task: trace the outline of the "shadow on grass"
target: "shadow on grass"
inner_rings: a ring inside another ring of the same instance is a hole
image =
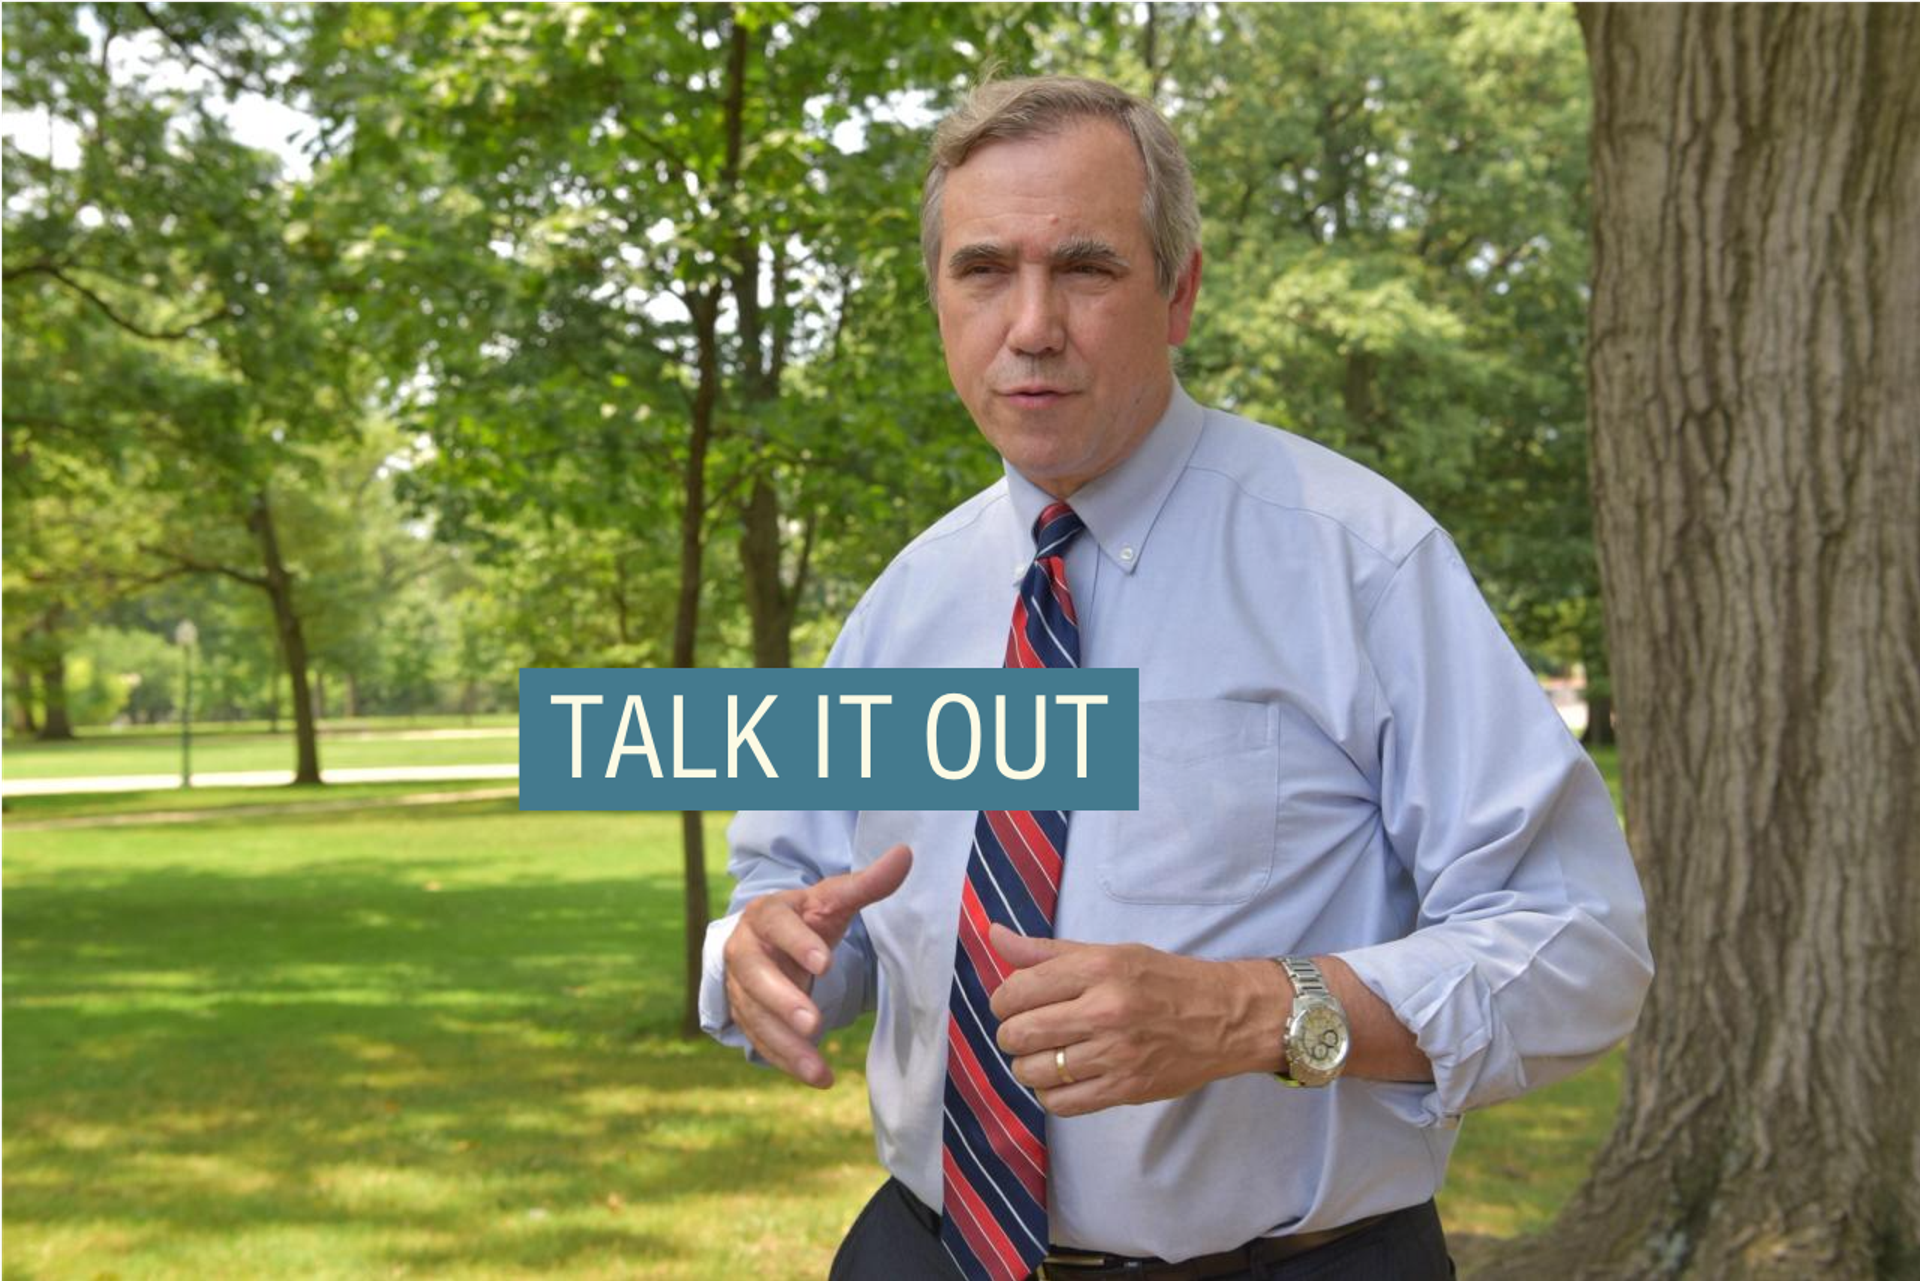
[[[745,1064],[735,1052],[678,1040],[679,883],[657,857],[627,875],[550,880],[514,871],[477,884],[473,857],[339,857],[260,871],[208,870],[189,845],[178,861],[37,865],[6,891],[6,1203],[9,1273],[38,1274],[13,1247],[19,1235],[124,1257],[189,1261],[193,1242],[249,1233],[296,1242],[241,1266],[299,1272],[302,1231],[349,1252],[329,1266],[518,1272],[671,1260],[685,1238],[669,1230],[676,1206],[770,1186],[833,1199],[848,1168],[873,1160],[857,1076],[859,1035],[840,1036],[835,1065],[852,1075],[833,1096],[813,1095]],[[340,824],[278,824],[293,840],[329,838]]]

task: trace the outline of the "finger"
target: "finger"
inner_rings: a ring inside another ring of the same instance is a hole
[[[854,872],[826,879],[810,888],[805,912],[816,927],[832,923],[833,928],[844,929],[847,922],[861,909],[894,893],[904,881],[912,866],[912,853],[906,845],[895,845],[866,867]]]
[[[1070,1000],[1048,1004],[1015,1014],[1002,1022],[996,1033],[996,1043],[1003,1052],[1014,1055],[1048,1053],[1057,1047],[1094,1039],[1110,1031],[1096,1016],[1097,1012],[1081,1000]]]
[[[998,955],[1017,970],[1033,967],[1087,945],[1051,938],[1027,936],[1019,933],[995,921],[989,928],[989,944]]]
[[[774,950],[757,934],[751,938],[738,940],[741,945],[729,953],[726,971],[730,995],[736,986],[747,1002],[784,1022],[798,1034],[806,1037],[818,1030],[821,1021],[818,1009],[802,986],[807,977],[796,963]]]
[[[799,912],[781,905],[770,908],[755,921],[755,928],[760,939],[766,947],[794,962],[808,974],[816,977],[825,973],[831,963],[831,946],[807,924]]]
[[[990,998],[990,1006],[996,1017],[1006,1021],[1018,1015],[1074,1001],[1084,995],[1101,977],[1096,964],[1105,949],[1098,945],[1069,944],[1067,950],[1035,966],[1015,970],[996,987]],[[1008,931],[1007,937],[1020,941],[1020,936]]]
[[[1075,1084],[1036,1089],[1035,1098],[1048,1113],[1062,1117],[1085,1115],[1128,1102],[1115,1094],[1110,1078],[1082,1080]]]
[[[1103,1073],[1086,1043],[1075,1043],[1015,1057],[1010,1066],[1016,1080],[1034,1090],[1051,1090],[1098,1079]],[[1066,1075],[1062,1074],[1058,1055],[1063,1049],[1066,1054]]]
[[[778,1069],[808,1085],[823,1089],[833,1084],[833,1074],[825,1059],[809,1039],[794,1031],[787,1021],[772,1011],[760,1005],[730,982],[729,992],[734,1020],[761,1057]]]

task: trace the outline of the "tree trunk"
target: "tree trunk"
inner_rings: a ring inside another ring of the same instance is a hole
[[[1920,75],[1920,11],[1910,6],[1603,6],[1582,11],[1594,83],[1595,280],[1590,352],[1596,510],[1630,834],[1645,877],[1659,977],[1631,1047],[1620,1116],[1591,1176],[1552,1232],[1503,1259],[1494,1276],[1859,1278],[1920,1272],[1920,831],[1920,430]]]
[[[42,693],[43,717],[37,736],[40,741],[70,741],[76,737],[70,721],[63,649],[55,643],[41,663],[40,674]]]
[[[1616,740],[1613,718],[1613,700],[1610,695],[1594,693],[1586,697],[1587,721],[1580,741],[1589,749],[1613,745]]]
[[[791,667],[791,636],[798,596],[788,588],[781,570],[781,536],[777,498],[772,483],[763,477],[754,480],[743,516],[740,550],[744,585],[749,612],[755,667]]]
[[[697,380],[692,406],[687,460],[683,481],[678,593],[673,633],[672,666],[691,669],[697,662],[697,641],[705,543],[706,469],[719,391],[718,289],[709,289],[690,298],[697,346]],[[681,815],[684,884],[683,943],[684,980],[681,1034],[689,1038],[701,1036],[698,1007],[704,937],[710,918],[702,813],[684,810]]]
[[[36,693],[33,669],[25,662],[16,657],[9,665],[13,687],[12,724],[13,733],[22,737],[34,735],[39,727],[35,714]]]
[[[37,623],[41,641],[33,648],[37,654],[41,689],[42,718],[37,737],[41,741],[70,741],[76,737],[69,718],[63,639],[64,605],[55,603]]]
[[[791,667],[791,635],[798,593],[789,591],[782,573],[782,537],[780,504],[769,461],[758,458],[741,512],[740,560],[756,667]],[[787,334],[781,323],[771,324],[759,297],[762,281],[762,243],[748,222],[741,220],[732,250],[728,285],[736,307],[743,364],[739,378],[740,405],[745,414],[778,401]],[[724,179],[737,192],[745,127],[745,83],[750,56],[758,55],[749,29],[735,20],[729,31]],[[776,236],[766,250],[773,260],[772,295],[775,319],[782,314],[785,267],[784,246]]]
[[[282,556],[267,494],[258,494],[247,521],[260,546],[265,574],[264,588],[271,603],[278,637],[288,676],[296,739],[296,785],[318,785],[321,781],[318,759],[316,727],[308,678],[309,658],[302,625],[293,596],[293,581]]]

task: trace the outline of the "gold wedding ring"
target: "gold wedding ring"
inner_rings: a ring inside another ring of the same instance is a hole
[[[1066,1061],[1066,1048],[1057,1048],[1054,1057],[1054,1063],[1058,1074],[1063,1084],[1069,1085],[1077,1083],[1075,1078],[1068,1069]]]

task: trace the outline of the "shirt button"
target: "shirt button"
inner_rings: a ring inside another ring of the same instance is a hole
[[[1120,550],[1119,554],[1120,558],[1123,562],[1132,562],[1135,556],[1135,549],[1131,546],[1123,546]]]

